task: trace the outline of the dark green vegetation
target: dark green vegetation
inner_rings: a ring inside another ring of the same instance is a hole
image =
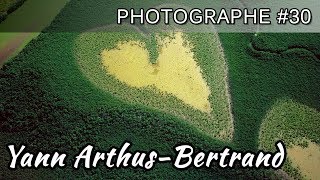
[[[181,119],[154,109],[139,105],[133,105],[118,99],[106,92],[93,85],[81,71],[77,62],[74,43],[80,34],[79,30],[85,30],[116,22],[111,18],[107,18],[112,12],[107,10],[109,6],[118,7],[122,4],[126,5],[124,1],[115,2],[97,1],[79,1],[72,0],[47,30],[34,40],[12,61],[6,64],[0,71],[0,91],[1,167],[5,167],[8,162],[8,153],[3,148],[7,143],[28,144],[32,152],[37,150],[52,151],[56,149],[73,154],[86,143],[94,144],[101,149],[119,146],[127,139],[133,143],[133,150],[144,150],[157,149],[163,154],[172,154],[172,147],[178,143],[188,142],[204,150],[213,149],[218,150],[226,145],[243,149],[257,149],[259,145],[259,134],[260,126],[267,113],[278,100],[285,98],[291,99],[319,111],[320,106],[319,83],[319,60],[314,57],[318,55],[320,44],[315,41],[319,40],[319,34],[259,34],[256,38],[251,34],[220,34],[229,69],[235,129],[233,142],[223,142],[205,134]],[[32,170],[16,171],[17,175],[9,174],[7,169],[2,170],[0,177],[7,178],[40,176],[49,177],[122,178],[126,177],[139,178],[180,178],[210,179],[217,177],[224,179],[230,179],[238,176],[243,179],[268,177],[272,177],[273,173],[262,171],[250,171],[246,169],[225,170],[217,169],[191,169],[184,171],[177,171],[168,164],[159,164],[154,170],[146,172],[140,169],[107,170],[102,166],[96,169],[88,171],[82,169],[75,171],[70,168],[65,169],[47,170],[40,169],[37,173]],[[313,131],[308,138],[319,144],[318,127],[309,124],[308,130]],[[194,42],[205,41],[206,34],[195,33],[190,39]],[[195,52],[206,58],[209,46],[202,42],[199,49],[204,50]],[[131,5],[132,7],[147,6],[145,0]],[[294,127],[301,126],[300,118],[287,118],[298,122]],[[295,136],[304,136],[307,131],[289,134]],[[204,71],[213,71],[215,67],[203,66]],[[283,53],[293,52],[290,56],[284,56]],[[273,127],[270,131],[277,131],[279,127]],[[101,17],[97,17],[97,12],[101,13]],[[58,32],[70,30],[75,32]],[[266,143],[275,141],[268,139]],[[209,82],[215,82],[213,77]],[[316,119],[308,122],[315,123]],[[282,125],[288,121],[284,120]]]
[[[259,39],[251,34],[220,34],[221,38],[229,66],[230,80],[232,99],[235,116],[235,141],[248,147],[258,147],[257,136],[258,138],[260,124],[266,113],[276,101],[278,99],[287,98],[292,99],[315,109],[320,110],[320,94],[319,90],[320,86],[320,80],[319,76],[320,70],[320,61],[310,52],[308,56],[307,52],[302,57],[298,55],[301,51],[309,51],[297,49],[287,50],[293,53],[289,56],[280,56],[277,58],[272,58],[278,54],[267,52],[272,48],[274,52],[283,50],[299,43],[317,52],[320,44],[314,43],[320,39],[320,34],[282,34],[284,38],[279,38],[280,34],[266,34],[258,35]],[[260,53],[261,57],[252,56],[252,49],[249,48],[252,41],[261,48]],[[277,39],[280,43],[277,47]]]
[[[1,0],[0,3],[0,23],[6,19],[9,14],[13,12],[21,6],[26,0]]]
[[[150,34],[147,41],[146,42],[146,47],[150,53],[149,54],[150,62],[154,64],[156,64],[157,59],[159,55],[159,53],[156,39],[156,35],[153,33],[151,34]]]
[[[319,145],[320,141],[319,133],[320,129],[319,123],[320,95],[319,91],[320,81],[319,75],[320,71],[320,34],[313,34],[297,33],[295,34],[259,34],[253,38],[250,46],[249,44],[249,53],[263,61],[280,62],[285,63],[285,69],[278,68],[278,71],[272,70],[281,81],[277,80],[277,86],[274,90],[274,94],[278,93],[278,95],[284,94],[282,98],[278,97],[277,100],[273,100],[272,104],[263,120],[261,127],[260,142],[260,147],[271,151],[274,150],[273,145],[274,141],[280,139],[286,142],[288,146],[297,145],[302,146],[307,146],[306,139]],[[297,169],[293,168],[290,159],[285,165],[284,170],[297,179],[301,179],[303,176]]]
[[[220,34],[223,45],[229,66],[230,80],[233,108],[235,116],[235,133],[234,142],[237,144],[242,144],[244,148],[256,148],[260,145],[263,149],[274,150],[274,142],[279,139],[282,140],[289,146],[293,144],[299,145],[301,139],[306,138],[319,145],[319,133],[320,129],[319,124],[320,94],[319,90],[320,86],[320,62],[317,57],[319,53],[320,43],[319,44],[320,34],[258,34],[258,36],[253,36],[253,34]],[[301,178],[301,174],[290,165],[289,160],[285,165],[285,169],[292,177]],[[260,127],[263,121],[262,133],[259,143],[258,139]],[[272,114],[266,114],[271,110]]]
[[[96,88],[85,78],[77,67],[77,62],[68,60],[74,56],[73,44],[67,43],[77,37],[78,33],[42,33],[37,39],[32,41],[13,61],[5,65],[1,72],[1,93],[0,97],[1,111],[1,146],[14,142],[18,144],[25,143],[34,151],[41,149],[50,152],[56,149],[73,154],[86,143],[92,143],[102,149],[120,145],[127,139],[134,144],[133,150],[145,150],[156,149],[165,154],[173,153],[172,147],[178,143],[187,142],[205,150],[222,148],[226,145],[232,146],[234,145],[216,140],[200,132],[182,120],[176,118],[145,107],[128,105],[116,99],[109,94]],[[107,170],[102,166],[95,170],[87,171],[82,169],[75,171],[69,168],[63,170],[48,171],[40,169],[38,173],[42,176],[79,177],[98,177],[121,178],[125,177],[142,178],[207,178],[219,177],[229,179],[237,175],[241,177],[259,177],[264,175],[251,173],[246,170],[240,169],[232,170],[212,169],[177,171],[168,164],[160,164],[152,171],[146,172],[140,169]],[[16,171],[17,175],[9,175],[11,177],[27,175],[31,170]],[[8,152],[2,152],[3,158],[9,157]],[[1,176],[7,177],[8,173],[5,169]],[[4,167],[8,161],[2,161]],[[55,52],[66,52],[61,54]]]

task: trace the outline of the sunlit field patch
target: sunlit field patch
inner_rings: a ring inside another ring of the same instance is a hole
[[[109,50],[104,50],[101,54],[104,66],[106,67],[107,71],[121,81],[131,86],[139,88],[149,86],[154,86],[161,91],[168,93],[170,93],[193,107],[204,112],[210,112],[210,104],[208,100],[210,94],[210,90],[202,76],[200,67],[199,67],[194,59],[193,54],[188,46],[183,44],[184,41],[181,33],[176,33],[174,39],[165,38],[165,39],[158,38],[158,44],[161,44],[159,56],[156,63],[152,64],[149,60],[148,52],[143,43],[132,41],[118,44],[117,48]]]
[[[312,142],[308,141],[308,147],[294,146],[288,149],[288,153],[289,157],[293,162],[293,165],[298,167],[302,173],[303,174],[309,179],[316,179],[320,177],[320,173],[319,169],[320,165],[320,146]]]
[[[86,78],[97,87],[107,93],[128,103],[141,105],[167,113],[174,115],[189,123],[199,130],[213,137],[225,140],[231,140],[233,135],[233,124],[228,93],[226,64],[218,35],[214,33],[183,33],[175,32],[157,33],[153,35],[145,34],[135,27],[126,26],[126,32],[122,32],[114,26],[107,26],[113,28],[113,32],[94,32],[89,30],[79,35],[75,42],[74,49],[74,55],[78,62],[79,68]]]
[[[284,169],[290,176],[296,179],[300,179],[306,176],[307,178],[318,179],[313,177],[320,175],[318,170],[320,159],[320,154],[319,139],[318,137],[320,129],[319,123],[320,119],[320,114],[317,110],[291,100],[286,99],[280,100],[274,104],[272,108],[268,113],[261,126],[260,139],[260,148],[272,151],[273,149],[274,142],[281,139],[287,145],[288,157]]]

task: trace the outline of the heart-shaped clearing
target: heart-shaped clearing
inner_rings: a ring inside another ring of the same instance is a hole
[[[175,33],[174,38],[157,38],[158,44],[160,48],[159,55],[156,64],[150,63],[148,51],[143,43],[134,41],[119,43],[116,48],[109,50],[104,50],[101,54],[103,64],[108,72],[120,81],[125,83],[130,86],[138,88],[149,86],[153,86],[162,91],[173,95],[187,104],[201,111],[209,113],[211,108],[209,100],[210,90],[201,74],[201,70],[194,58],[193,53],[188,45],[184,41],[182,33]]]
[[[106,93],[106,97],[101,95],[97,96],[97,104],[101,101],[111,101],[107,97],[110,95],[132,105],[143,105],[175,116],[189,123],[196,128],[210,136],[225,140],[232,140],[233,132],[232,114],[230,110],[230,106],[227,79],[227,71],[224,57],[218,34],[214,33],[179,33],[175,31],[161,33],[157,34],[151,38],[134,26],[123,26],[107,25],[79,34],[75,41],[74,48],[74,55],[78,62],[78,66],[88,80],[98,88]]]

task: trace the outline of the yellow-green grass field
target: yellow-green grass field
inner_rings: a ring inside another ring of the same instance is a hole
[[[150,54],[145,43],[151,37],[143,35],[139,32],[134,33],[108,32],[85,32],[80,35],[75,42],[74,52],[79,64],[79,68],[92,83],[99,88],[110,93],[123,100],[135,104],[141,104],[150,108],[155,108],[179,117],[190,123],[197,128],[212,137],[221,139],[231,141],[233,136],[233,123],[230,108],[226,66],[223,52],[217,34],[191,33],[169,33],[160,37],[158,36],[157,41],[159,54],[155,63],[150,62]]]

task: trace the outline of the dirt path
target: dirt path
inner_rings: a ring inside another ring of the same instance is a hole
[[[29,35],[29,33],[20,33],[19,35],[12,40],[2,48],[0,50],[0,69],[6,61],[15,53],[17,49],[19,49]]]

